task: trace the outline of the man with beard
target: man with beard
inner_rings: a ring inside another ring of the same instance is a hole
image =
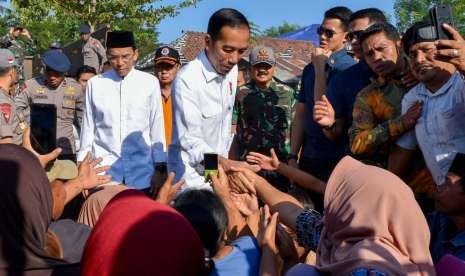
[[[370,68],[378,76],[372,83],[359,92],[354,103],[353,116],[353,122],[349,132],[351,152],[359,158],[382,167],[386,167],[390,148],[399,137],[415,126],[415,122],[421,114],[421,103],[414,104],[405,114],[401,115],[401,101],[409,88],[402,82],[402,78],[408,70],[408,62],[400,46],[400,38],[396,28],[387,23],[377,23],[366,29],[360,36],[360,43],[364,58]]]
[[[244,161],[249,152],[257,152],[268,155],[272,148],[281,160],[287,160],[290,148],[290,134],[291,118],[295,102],[295,91],[290,87],[274,80],[273,76],[275,68],[275,59],[273,49],[263,46],[255,46],[250,55],[251,70],[250,71],[252,80],[247,84],[239,88],[234,109],[233,121],[233,125],[236,124],[236,136],[239,158]],[[281,190],[287,192],[288,179],[272,172],[265,176],[269,182]]]
[[[397,141],[398,148],[392,153],[390,162],[394,163],[402,171],[408,170],[413,161],[413,153],[417,146],[421,149],[427,165],[437,185],[442,185],[457,153],[465,153],[465,129],[462,125],[465,121],[465,86],[464,77],[460,71],[460,66],[442,58],[439,51],[444,51],[444,47],[439,48],[435,43],[434,26],[428,22],[419,22],[407,30],[403,38],[403,45],[411,60],[411,69],[420,81],[418,85],[411,89],[405,96],[402,102],[402,112],[406,113],[409,108],[419,102],[423,103],[423,111],[414,128]],[[451,53],[455,53],[456,58],[463,58],[464,40],[459,33],[449,26],[444,26],[445,30],[454,36],[451,41],[462,48],[450,49]]]

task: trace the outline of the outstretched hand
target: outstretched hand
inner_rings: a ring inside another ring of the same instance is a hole
[[[81,181],[83,190],[91,189],[104,184],[108,183],[111,179],[111,175],[100,175],[100,173],[108,171],[110,168],[110,166],[98,166],[102,159],[103,158],[92,159],[91,155],[88,151],[83,161],[79,165],[78,172],[78,176],[77,178]]]
[[[266,205],[260,209],[260,217],[259,230],[257,238],[259,244],[262,248],[267,247],[276,254],[278,251],[276,244],[276,231],[278,216],[278,212],[274,213],[271,217],[270,214],[269,207]]]
[[[278,169],[280,162],[273,148],[270,151],[271,156],[267,156],[256,152],[250,152],[246,157],[247,162],[257,165],[263,170],[272,171],[274,171]]]
[[[169,204],[173,201],[176,196],[177,193],[185,182],[184,180],[180,180],[180,181],[173,185],[173,184],[175,177],[175,172],[170,172],[166,180],[156,195],[156,201],[157,201],[164,204]]]

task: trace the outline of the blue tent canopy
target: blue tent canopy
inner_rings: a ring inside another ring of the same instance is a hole
[[[276,38],[292,40],[301,40],[311,42],[315,45],[319,45],[319,37],[317,33],[317,28],[321,25],[319,24],[313,24],[299,29],[295,31],[277,36],[276,37]]]

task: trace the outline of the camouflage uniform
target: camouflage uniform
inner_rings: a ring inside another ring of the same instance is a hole
[[[254,151],[269,155],[271,147],[274,149],[280,160],[286,160],[290,150],[290,131],[292,115],[296,99],[296,93],[291,87],[277,82],[273,80],[267,90],[261,90],[252,82],[240,87],[236,97],[233,116],[233,124],[237,124],[237,139],[239,150],[240,158],[244,159],[248,152]]]
[[[25,81],[24,70],[24,59],[26,55],[33,55],[35,51],[36,47],[34,42],[31,38],[26,42],[22,39],[16,39],[10,34],[0,37],[0,48],[6,48],[12,51],[18,64],[17,71],[20,83],[23,83]]]

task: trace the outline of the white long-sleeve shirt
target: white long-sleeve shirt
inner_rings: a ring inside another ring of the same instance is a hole
[[[178,73],[173,85],[173,128],[172,139],[169,151],[168,166],[170,171],[175,171],[177,179],[184,178],[186,182],[185,187],[208,188],[209,184],[204,182],[202,161],[204,153],[216,153],[227,158],[232,139],[231,128],[231,122],[237,84],[237,77],[238,71],[236,66],[226,75],[217,74],[203,50],[198,57],[181,69]]]
[[[94,77],[88,81],[86,93],[86,108],[83,119],[83,125],[80,138],[82,144],[77,158],[79,162],[84,159],[86,152],[90,151],[94,157],[103,157],[102,165],[110,165],[111,169],[107,172],[112,175],[112,181],[119,182],[138,189],[148,188],[154,171],[154,164],[167,161],[164,125],[159,83],[155,77],[147,73],[139,71],[133,68],[123,80],[114,70],[112,70]]]

